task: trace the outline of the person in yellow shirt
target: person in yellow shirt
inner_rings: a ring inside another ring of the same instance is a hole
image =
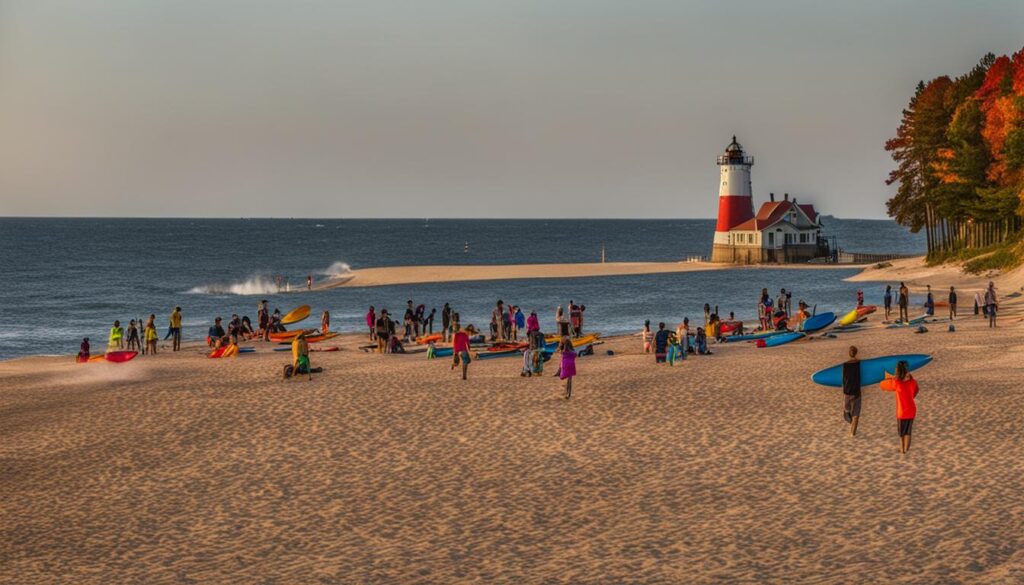
[[[174,309],[174,310],[170,316],[169,327],[172,339],[172,351],[177,351],[180,349],[181,337],[181,324],[182,318],[180,305]]]
[[[305,338],[305,334],[300,334],[292,341],[292,354],[293,358],[292,367],[292,375],[296,376],[302,373],[307,374],[311,380],[311,371],[309,357],[309,345]]]
[[[155,355],[157,346],[158,335],[155,324],[155,315],[151,314],[145,326],[144,336],[147,352],[151,355]]]
[[[108,350],[120,350],[124,348],[123,342],[124,334],[124,330],[121,326],[119,320],[115,320],[111,329],[110,329],[108,341]]]

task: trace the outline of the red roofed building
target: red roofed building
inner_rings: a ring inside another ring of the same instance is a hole
[[[821,233],[820,217],[812,204],[799,204],[786,194],[782,201],[775,201],[774,194],[754,215],[750,174],[753,158],[746,155],[733,136],[733,141],[718,159],[721,176],[719,208],[711,260],[715,262],[748,264],[780,262],[805,262],[811,259],[829,255],[829,248]]]

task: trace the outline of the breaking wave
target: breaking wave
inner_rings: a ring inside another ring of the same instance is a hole
[[[186,292],[190,294],[209,294],[213,295],[222,294],[247,295],[275,294],[283,291],[277,285],[271,278],[264,276],[253,276],[241,282],[226,284],[216,284],[196,286]]]
[[[341,277],[351,275],[351,266],[344,262],[338,261],[318,273],[320,275],[331,277]]]
[[[296,277],[292,283],[280,288],[272,277],[265,275],[256,275],[248,278],[244,281],[226,284],[212,284],[196,286],[185,292],[192,294],[225,295],[229,294],[236,295],[266,295],[305,290],[305,277]],[[346,262],[336,261],[326,268],[317,272],[318,275],[330,278],[344,278],[351,275],[351,268]]]

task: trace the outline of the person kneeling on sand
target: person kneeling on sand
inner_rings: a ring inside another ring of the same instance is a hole
[[[89,337],[84,337],[80,345],[80,350],[77,356],[76,360],[81,363],[89,361],[90,355],[90,346]]]
[[[312,368],[309,356],[309,344],[305,338],[305,334],[300,334],[292,342],[293,363],[285,367],[284,377],[287,378],[304,374],[308,375],[311,381],[311,373],[319,373],[324,370],[321,368]]]
[[[916,408],[915,399],[919,391],[918,385],[915,379],[909,374],[907,362],[901,360],[896,367],[895,377],[886,374],[887,378],[880,383],[880,388],[885,391],[893,391],[896,395],[896,412],[899,434],[901,442],[901,453],[905,453],[909,450],[911,442],[911,432],[914,419],[916,415]]]
[[[453,361],[451,370],[461,363],[462,367],[462,379],[466,381],[468,372],[468,366],[470,362],[470,344],[469,337],[465,331],[460,328],[455,333],[453,337]]]
[[[851,436],[855,436],[861,412],[862,394],[860,371],[860,361],[857,357],[858,349],[854,346],[849,346],[849,353],[850,359],[843,364],[842,377],[844,400],[843,415],[846,422],[850,424],[850,430]]]

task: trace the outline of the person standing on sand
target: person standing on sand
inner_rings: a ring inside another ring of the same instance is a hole
[[[170,317],[169,322],[172,341],[172,351],[179,351],[181,342],[182,315],[180,306],[176,306]]]
[[[665,329],[665,323],[660,321],[658,332],[654,335],[655,355],[655,359],[656,363],[663,363],[666,361],[669,335],[670,337],[671,332]]]
[[[689,348],[689,322],[688,318],[684,318],[682,322],[678,326],[676,330],[677,341],[681,352],[682,359],[686,359]]]
[[[566,314],[562,305],[559,305],[556,310],[555,319],[559,336],[564,337],[570,335],[570,322]]]
[[[451,366],[452,370],[461,363],[462,369],[462,380],[467,380],[468,371],[468,367],[471,361],[470,354],[470,342],[468,334],[459,327],[455,332],[453,338],[453,362]]]
[[[330,326],[330,315],[328,310],[326,310],[322,313],[321,322],[321,334],[325,334],[329,332]]]
[[[885,391],[893,391],[896,395],[896,413],[898,425],[898,431],[901,442],[901,453],[905,453],[910,449],[912,427],[916,412],[915,398],[920,390],[917,383],[908,371],[907,361],[900,361],[896,368],[895,376],[889,376],[880,383],[880,388]]]
[[[997,299],[994,284],[991,280],[990,282],[984,296],[985,308],[986,314],[988,315],[990,328],[995,328],[996,326]]]
[[[527,337],[531,334],[536,331],[540,331],[539,320],[537,316],[536,311],[531,311],[530,316],[526,320],[526,327]]]
[[[262,300],[259,307],[257,317],[259,332],[259,337],[264,341],[269,341],[270,314],[269,312],[267,300]]]
[[[155,314],[151,314],[145,326],[144,337],[147,349],[150,355],[155,355],[157,352],[157,344],[158,336],[157,329],[155,325]]]
[[[377,320],[374,306],[370,306],[368,311],[365,316],[365,321],[369,331],[369,340],[372,342],[377,340],[376,331]]]
[[[313,280],[311,275],[307,275],[307,280],[306,278],[307,286],[307,290],[311,290]]]
[[[515,310],[514,319],[514,336],[517,338],[520,331],[526,332],[526,317],[519,306],[516,306]]]
[[[957,294],[954,287],[951,286],[948,298],[949,312],[949,317],[951,321],[956,319],[957,313]]]
[[[136,351],[140,351],[145,355],[145,348],[141,345],[139,333],[135,320],[133,318],[129,323],[127,330],[126,341],[126,349],[129,351],[135,350]]]
[[[570,315],[570,320],[573,337],[580,337],[582,334],[582,312],[579,306],[574,303],[574,301],[570,301],[569,309]]]
[[[124,330],[120,325],[119,320],[115,320],[112,327],[109,332],[108,343],[108,350],[119,350],[124,349],[123,341],[124,337]]]
[[[927,284],[927,292],[926,299],[925,303],[926,315],[930,316],[934,316],[935,303],[933,294],[931,290],[931,286]]]
[[[975,292],[974,297],[974,316],[980,316],[981,298],[980,293]]]
[[[386,353],[390,350],[389,343],[390,332],[392,325],[387,310],[382,308],[379,317],[375,322],[375,337],[377,341],[379,353]]]
[[[449,303],[445,302],[441,311],[442,331],[441,329],[442,337],[442,341],[448,343],[450,336],[450,332],[449,330],[451,322],[451,315],[452,311]]]
[[[842,379],[844,399],[843,413],[844,419],[850,426],[850,435],[855,437],[861,411],[862,399],[862,392],[860,370],[860,361],[857,357],[858,351],[857,347],[850,345],[848,353],[850,359],[843,364],[842,373]]]
[[[883,298],[884,310],[884,318],[886,322],[888,322],[891,314],[892,304],[892,289],[891,285],[887,285]]]
[[[651,343],[653,339],[653,334],[650,328],[650,320],[645,320],[643,328],[639,335],[642,337],[643,349],[643,353],[651,353]]]
[[[561,356],[559,374],[560,379],[565,381],[565,399],[570,400],[572,391],[572,380],[576,373],[575,361],[578,354],[574,350],[572,339],[568,336],[563,336],[560,346]]]
[[[903,281],[902,283],[901,281],[899,291],[899,300],[900,322],[909,323],[909,314],[908,310],[909,300],[909,290]]]

